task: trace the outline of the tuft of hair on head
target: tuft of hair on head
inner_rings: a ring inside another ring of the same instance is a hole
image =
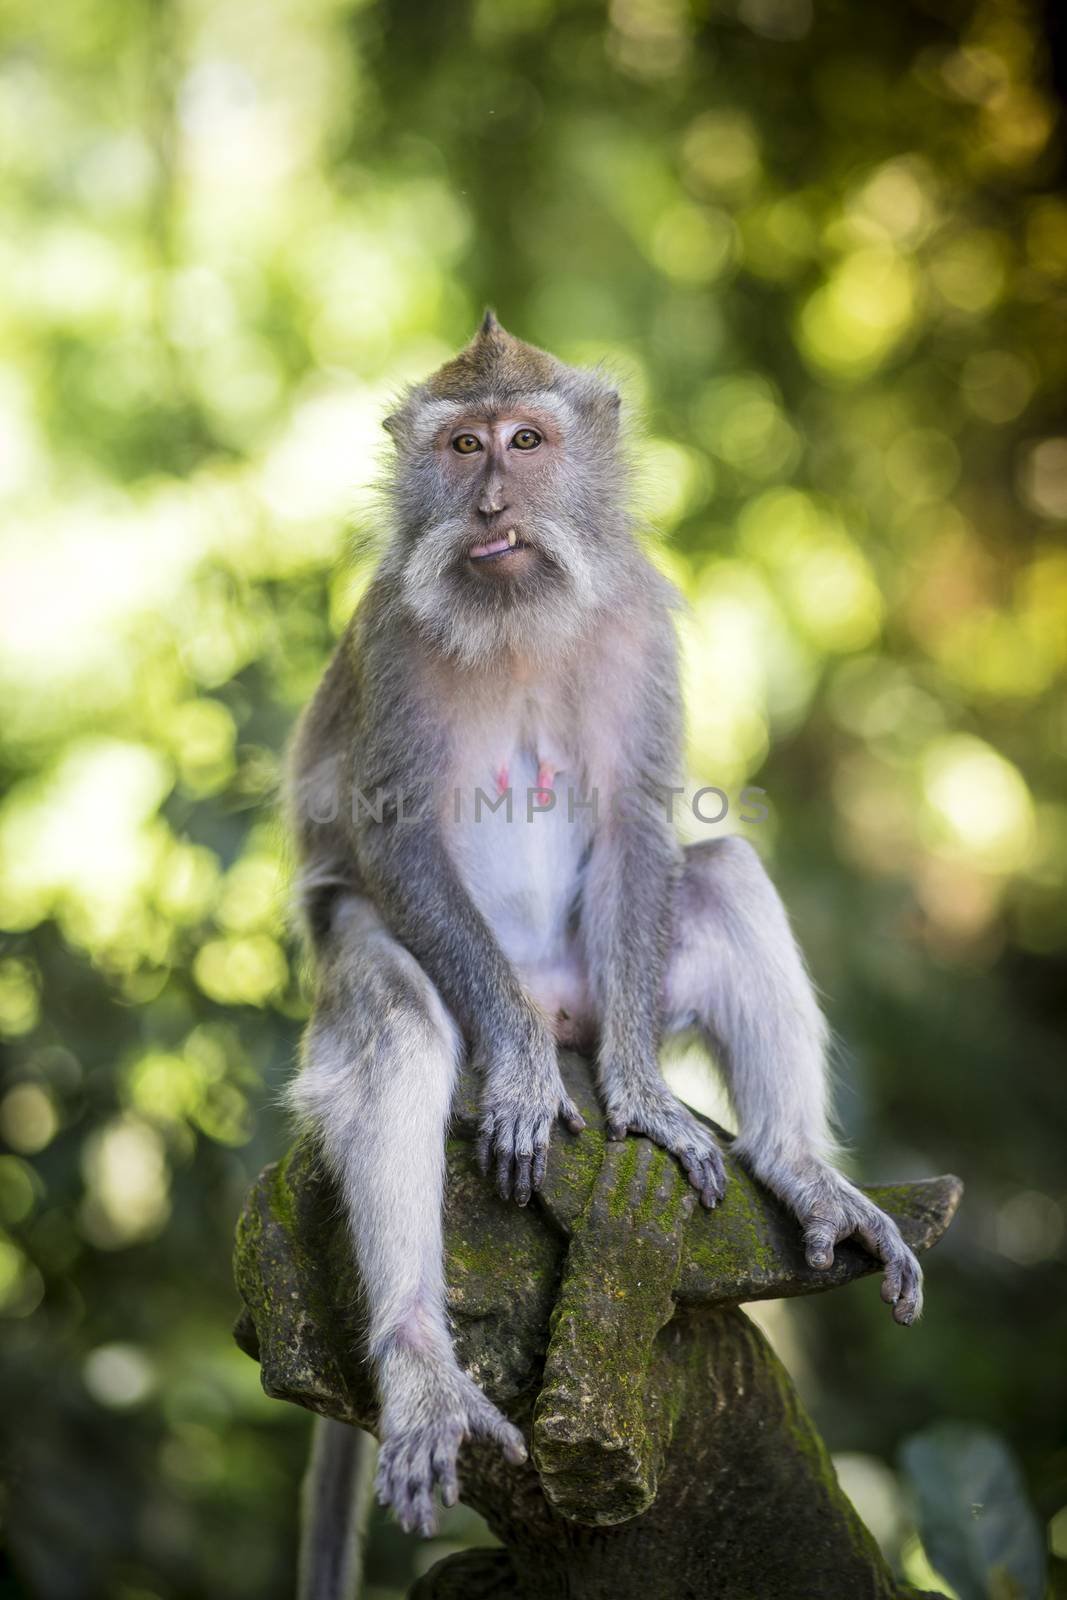
[[[620,404],[618,393],[600,371],[571,367],[543,349],[515,337],[502,325],[493,309],[488,306],[469,344],[427,378],[408,389],[397,406],[383,420],[383,426],[399,447],[410,444],[419,436],[413,425],[437,403],[489,406],[502,411],[536,395],[555,393],[571,406],[580,420],[590,425],[602,442],[611,443],[617,436]]]
[[[492,310],[487,310],[473,338],[459,353],[426,379],[420,387],[426,398],[440,400],[475,400],[492,398],[506,404],[523,394],[556,387],[566,369],[554,356],[515,337],[504,328]]]

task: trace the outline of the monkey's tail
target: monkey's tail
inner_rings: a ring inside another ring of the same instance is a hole
[[[314,1423],[311,1452],[302,1487],[299,1568],[297,1600],[359,1600],[364,1530],[372,1495],[376,1453],[373,1438],[355,1426],[317,1416]]]

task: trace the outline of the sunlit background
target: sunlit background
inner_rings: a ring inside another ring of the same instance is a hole
[[[1067,486],[1067,225],[1053,4],[956,0],[873,7],[830,0],[498,0],[431,7],[413,0],[8,0],[0,25],[0,584],[3,801],[0,805],[1,1285],[6,1540],[0,1594],[62,1600],[264,1600],[291,1595],[297,1485],[310,1419],[260,1395],[257,1368],[231,1344],[230,1237],[243,1190],[288,1137],[278,1103],[308,999],[287,919],[286,856],[275,809],[281,750],[368,573],[346,550],[372,522],[387,399],[466,339],[486,301],[513,330],[573,361],[608,360],[623,382],[641,453],[641,502],[661,560],[692,601],[685,629],[693,781],[766,788],[772,816],[753,836],[782,885],[841,1041],[840,1114],[857,1171],[870,1181],[956,1171],[968,1182],[963,1214],[929,1263],[930,1311],[914,1332],[890,1324],[873,1284],[764,1313],[861,1509],[899,1571],[949,1595],[917,1537],[922,1487],[904,1442],[938,1423],[978,1425],[1022,1471],[1017,1526],[1067,1557],[1065,1166]],[[460,1510],[430,1547],[373,1523],[368,1596],[391,1600],[447,1549],[489,1535]]]

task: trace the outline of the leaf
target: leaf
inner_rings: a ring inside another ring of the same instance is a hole
[[[957,1591],[961,1600],[1042,1600],[1045,1584],[1046,1555],[1044,1534],[1028,1499],[1019,1466],[1005,1441],[992,1431],[962,1423],[940,1423],[910,1437],[900,1451],[901,1466],[917,1497],[920,1536],[930,1562]]]

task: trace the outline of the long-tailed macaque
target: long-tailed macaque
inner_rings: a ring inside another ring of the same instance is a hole
[[[490,1437],[512,1461],[524,1457],[523,1439],[457,1364],[450,1340],[442,1265],[444,1138],[457,1071],[468,1053],[482,1085],[481,1162],[502,1196],[525,1206],[540,1183],[555,1125],[584,1126],[559,1074],[557,1044],[573,1044],[592,1056],[611,1135],[642,1134],[673,1154],[706,1207],[722,1196],[725,1167],[713,1136],[667,1088],[656,1058],[663,1037],[687,1029],[704,1036],[725,1076],[740,1129],[735,1151],[797,1217],[812,1267],[829,1268],[836,1242],[855,1234],[884,1264],[882,1295],[901,1325],[921,1312],[921,1270],[894,1223],[834,1169],[828,1125],[825,1024],[782,905],[751,845],[733,835],[681,848],[664,798],[681,791],[682,722],[670,586],[645,557],[633,533],[618,442],[618,397],[598,373],[574,369],[509,335],[490,313],[461,354],[408,393],[384,423],[395,444],[390,543],[299,729],[293,750],[291,802],[317,987],[293,1102],[313,1129],[344,1197],[369,1313],[369,1350],[382,1400],[378,1492],[408,1530],[433,1531],[435,1488],[447,1505],[458,1498],[457,1453],[466,1437]]]

